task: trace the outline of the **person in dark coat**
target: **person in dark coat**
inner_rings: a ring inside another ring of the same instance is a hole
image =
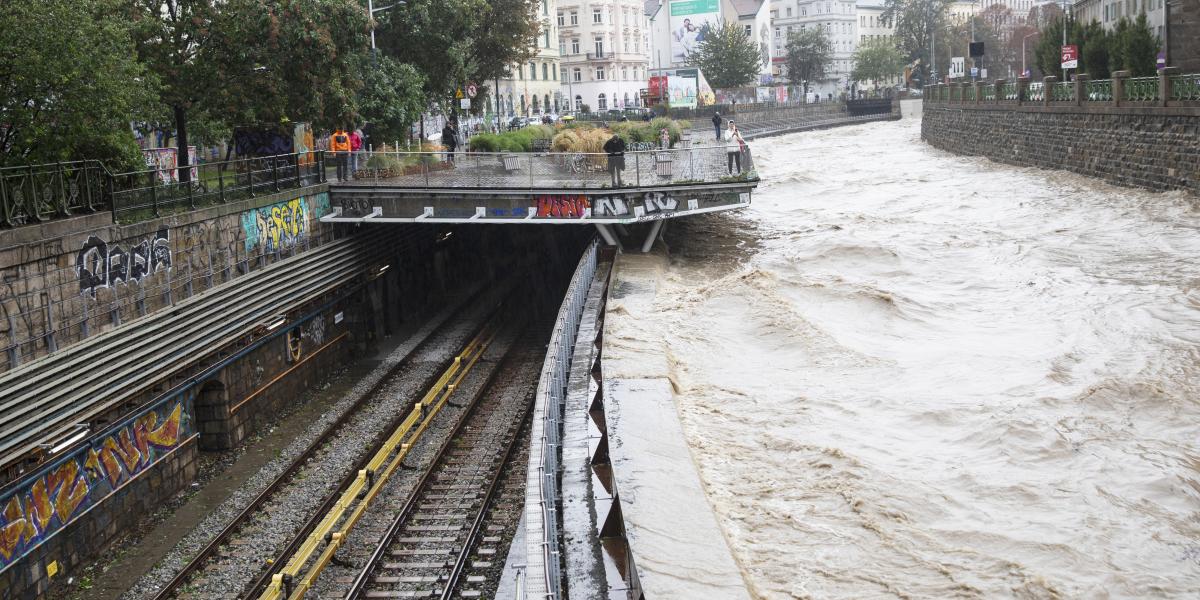
[[[718,142],[722,140],[721,126],[722,122],[721,116],[719,112],[715,112],[712,121],[715,129],[716,139]]]
[[[442,144],[447,150],[447,161],[454,162],[454,155],[457,144],[457,133],[451,123],[448,121],[442,131],[441,140]]]
[[[607,155],[608,170],[612,178],[612,187],[622,187],[621,172],[624,168],[624,155],[626,148],[624,140],[614,133],[612,137],[606,142],[603,148]]]

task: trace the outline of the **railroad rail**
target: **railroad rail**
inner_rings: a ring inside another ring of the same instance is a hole
[[[498,369],[502,375],[472,405],[443,444],[435,460],[423,474],[415,492],[397,515],[345,596],[349,599],[384,597],[475,598],[493,595],[503,570],[502,544],[511,539],[520,517],[524,491],[523,461],[517,458],[528,451],[530,417],[536,385],[532,378],[522,381],[519,375],[533,371],[537,358],[526,341],[522,354],[524,369]]]
[[[339,240],[282,261],[181,302],[171,309],[159,311],[141,319],[137,328],[119,328],[98,336],[82,347],[63,351],[0,375],[0,470],[71,434],[78,424],[85,424],[128,401],[129,397],[168,377],[173,372],[239,340],[258,325],[278,322],[284,315],[359,277],[387,241],[384,235]],[[104,364],[100,373],[91,366]]]
[[[321,573],[334,561],[335,554],[346,544],[351,532],[386,488],[424,434],[443,410],[462,388],[464,381],[480,361],[501,330],[498,318],[489,321],[455,358],[452,363],[414,405],[404,418],[353,475],[352,482],[338,490],[335,503],[327,503],[328,509],[313,516],[314,526],[274,560],[274,564],[283,566],[276,572],[268,572],[270,580],[259,597],[263,599],[301,598],[312,589]],[[499,371],[499,364],[491,364],[488,376],[489,382]],[[469,402],[474,403],[488,384],[484,384]],[[251,596],[258,593],[258,583],[250,588]],[[507,314],[502,308],[495,314]]]
[[[220,556],[221,548],[241,532],[292,482],[304,472],[305,466],[327,448],[327,444],[340,435],[351,420],[396,378],[402,377],[408,372],[414,358],[425,349],[443,339],[447,333],[479,299],[485,290],[480,289],[462,302],[440,324],[429,331],[381,378],[299,454],[232,520],[154,596],[154,600],[165,600],[173,597],[212,560]],[[344,489],[366,462],[365,456],[337,488]],[[332,493],[318,510],[318,514],[327,512],[337,496]],[[422,387],[431,387],[439,375],[436,371],[423,382]],[[302,540],[312,528],[311,520],[298,538]],[[404,416],[400,414],[387,430],[394,429]],[[469,337],[477,337],[484,326],[480,324]],[[447,368],[455,359],[451,357],[437,371]],[[294,544],[284,551],[289,554],[295,550]],[[260,581],[270,578],[268,571]],[[250,589],[260,588],[262,584],[258,584]]]

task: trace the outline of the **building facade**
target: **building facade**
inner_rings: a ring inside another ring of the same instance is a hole
[[[566,99],[560,91],[561,73],[557,23],[554,18],[557,0],[541,0],[539,15],[541,22],[541,31],[536,42],[537,54],[526,63],[509,67],[510,77],[497,82],[500,101],[500,115],[505,116],[531,116],[558,112],[566,106]]]
[[[808,82],[808,91],[820,94],[822,98],[836,97],[850,88],[850,74],[853,68],[853,56],[859,36],[856,5],[854,1],[840,0],[774,0],[771,5],[772,37],[775,76],[787,80],[785,65],[787,37],[789,33],[815,28],[823,28],[830,40],[833,52],[830,65],[822,80]],[[788,82],[797,86],[802,82]]]
[[[641,106],[640,92],[646,85],[650,60],[649,23],[646,13],[646,3],[642,0],[558,0],[555,12],[555,22],[558,32],[558,52],[560,56],[560,87],[565,105],[576,111],[584,110],[601,111]]]
[[[882,40],[893,40],[895,28],[893,22],[884,20],[882,16],[885,8],[883,0],[857,0],[856,5],[858,24],[858,44],[860,45],[869,41]],[[894,76],[878,81],[879,87],[886,87],[898,84],[903,82],[903,74],[899,73]],[[870,89],[870,85],[875,82],[858,82],[858,89],[863,90]]]

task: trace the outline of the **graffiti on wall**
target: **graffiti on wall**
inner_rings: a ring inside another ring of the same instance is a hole
[[[245,249],[248,253],[261,245],[266,252],[273,252],[294,246],[308,235],[310,221],[318,219],[329,211],[329,200],[328,193],[321,193],[309,198],[303,197],[243,212],[241,216],[241,223],[245,236]]]
[[[542,218],[582,218],[590,207],[588,197],[581,195],[540,195],[536,197],[537,217]]]
[[[628,216],[637,205],[637,199],[620,196],[599,197],[594,201],[593,216],[600,217],[613,217]],[[645,214],[675,211],[678,206],[678,201],[673,197],[662,192],[646,192],[641,199],[641,205]]]
[[[90,236],[76,255],[76,268],[81,294],[96,298],[96,289],[112,287],[119,283],[140,284],[143,278],[162,269],[169,269],[172,264],[169,229],[164,227],[151,236],[126,249],[115,243],[110,245],[97,236]]]
[[[145,166],[150,170],[157,170],[159,181],[166,183],[178,183],[177,155],[179,151],[175,148],[168,147],[164,148],[142,149]],[[197,165],[197,151],[195,146],[188,146],[189,165]],[[194,166],[190,169],[192,180],[198,179],[198,169]]]
[[[89,446],[81,449],[64,461],[42,472],[0,500],[0,569],[6,568],[70,523],[75,518],[144,471],[189,439],[193,433],[184,398],[178,397],[146,412]]]

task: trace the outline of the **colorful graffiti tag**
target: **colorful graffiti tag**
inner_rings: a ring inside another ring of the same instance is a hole
[[[189,439],[194,430],[183,398],[176,398],[144,413],[113,432],[38,475],[0,500],[0,570],[5,569],[60,530],[93,505],[124,485]]]
[[[308,235],[310,221],[318,219],[329,211],[329,193],[321,193],[309,198],[303,197],[243,212],[241,216],[241,223],[245,236],[245,250],[249,252],[262,245],[265,252],[273,252],[294,246]]]
[[[536,197],[537,217],[546,218],[582,218],[590,207],[588,197],[581,195],[541,195]]]
[[[81,295],[89,295],[95,299],[97,289],[111,287],[119,283],[140,283],[144,277],[165,268],[169,269],[172,264],[169,228],[160,228],[153,236],[132,245],[127,252],[117,243],[110,245],[98,237],[90,236],[76,255],[76,267]]]

